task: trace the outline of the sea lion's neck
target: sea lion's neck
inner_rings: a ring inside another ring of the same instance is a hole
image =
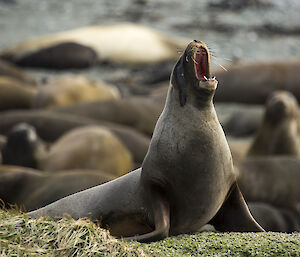
[[[202,112],[209,113],[211,112],[215,113],[215,112],[212,99],[214,95],[204,94],[198,94],[198,92],[188,92],[196,89],[187,88],[186,95],[186,101],[184,105],[180,105],[179,94],[179,90],[177,89],[171,84],[169,88],[167,96],[164,110],[169,112],[180,113],[190,111],[196,111],[198,110]]]

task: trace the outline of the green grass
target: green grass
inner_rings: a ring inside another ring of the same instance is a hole
[[[35,220],[23,215],[16,211],[6,211],[0,210],[0,256],[113,256],[300,256],[300,233],[289,234],[281,233],[214,233],[208,232],[189,235],[182,235],[175,237],[171,237],[161,241],[148,244],[143,244],[135,242],[130,243],[111,237],[107,231],[99,228],[97,225],[87,220],[81,220],[75,221],[71,219],[66,219],[56,222],[48,219],[42,218]]]

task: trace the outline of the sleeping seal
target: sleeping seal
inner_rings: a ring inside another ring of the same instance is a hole
[[[213,106],[213,96],[217,86],[217,80],[210,77],[209,54],[206,44],[195,40],[190,43],[176,64],[171,75],[171,81],[164,109],[156,125],[148,152],[141,167],[117,179],[107,183],[72,195],[28,214],[34,217],[45,215],[52,217],[62,217],[65,213],[70,215],[74,218],[88,217],[94,220],[101,220],[101,226],[109,228],[112,235],[142,242],[148,242],[162,239],[168,236],[198,231],[203,226],[208,223],[213,224],[218,231],[264,231],[253,218],[237,186],[229,147]]]

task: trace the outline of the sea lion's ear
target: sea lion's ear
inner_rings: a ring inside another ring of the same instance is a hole
[[[184,71],[183,63],[184,55],[182,55],[176,64],[174,69],[175,73],[175,77],[172,79],[175,79],[175,85],[177,85],[179,92],[179,97],[180,105],[183,106],[185,105],[186,101],[186,93],[185,84]]]

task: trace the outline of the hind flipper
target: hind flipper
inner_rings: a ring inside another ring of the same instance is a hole
[[[232,187],[229,193],[227,198],[220,209],[214,217],[209,223],[215,227],[217,231],[226,232],[263,232],[264,230],[255,220],[251,214],[243,197],[236,182]]]
[[[170,223],[170,209],[168,201],[160,194],[154,190],[152,190],[152,208],[153,212],[154,224],[155,228],[154,231],[144,234],[131,237],[125,237],[124,240],[144,242],[143,243],[156,241],[161,240],[167,237],[168,237],[169,233]]]

